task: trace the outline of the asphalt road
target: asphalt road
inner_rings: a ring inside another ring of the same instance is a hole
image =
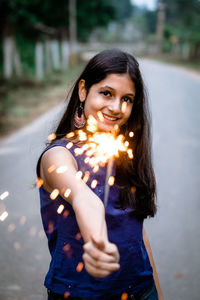
[[[199,98],[200,92],[200,77],[178,68],[144,59],[141,63],[142,72],[148,89],[153,121],[153,144],[154,162],[158,188],[158,212],[155,218],[146,220],[145,226],[149,236],[164,295],[166,300],[195,300],[200,299],[200,260],[199,256],[200,242],[199,218],[200,206],[200,195],[199,191],[200,181],[199,169],[200,165],[200,139],[199,122],[200,102]],[[59,119],[60,107],[51,111],[23,129],[0,143],[0,168],[1,172],[0,185],[0,195],[5,191],[9,191],[9,196],[0,202],[0,215],[6,208],[8,216],[0,225],[0,300],[46,300],[46,292],[43,286],[44,277],[48,267],[50,257],[48,253],[46,239],[43,234],[40,216],[38,190],[33,187],[35,180],[35,165],[38,157],[45,144],[45,140],[48,134],[53,132],[55,122]]]

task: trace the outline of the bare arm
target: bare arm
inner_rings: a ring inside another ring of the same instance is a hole
[[[44,181],[44,188],[51,193],[54,189],[58,189],[61,196],[72,205],[82,235],[85,242],[84,251],[88,254],[83,257],[85,262],[86,268],[91,275],[99,277],[107,276],[113,271],[119,268],[118,262],[119,258],[118,251],[115,245],[109,243],[107,233],[107,228],[105,220],[105,211],[103,203],[95,193],[80,179],[76,176],[78,169],[76,161],[69,151],[63,147],[54,147],[45,152],[41,160],[41,176]],[[52,166],[53,164],[57,169],[62,166],[66,166],[67,170],[63,173],[57,173],[56,171],[48,172],[48,168]],[[69,197],[65,197],[65,191],[69,188],[71,192]]]
[[[143,238],[144,242],[149,258],[153,271],[153,275],[156,287],[158,294],[158,296],[159,300],[163,300],[164,299],[160,285],[157,272],[156,269],[156,268],[153,257],[151,248],[149,240],[145,230],[143,226]]]

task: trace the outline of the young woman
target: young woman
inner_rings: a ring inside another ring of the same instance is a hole
[[[71,93],[68,106],[56,131],[56,138],[45,150],[40,157],[37,167],[37,175],[43,180],[43,184],[40,188],[41,210],[42,219],[48,242],[51,258],[50,267],[45,280],[49,300],[58,299],[146,299],[150,300],[163,299],[148,239],[143,226],[143,220],[148,217],[153,217],[156,211],[155,196],[156,191],[154,173],[152,168],[150,130],[148,104],[138,62],[129,54],[115,49],[102,51],[91,59],[76,82]],[[100,166],[96,173],[85,160],[85,154],[76,156],[76,149],[85,145],[76,135],[70,139],[69,133],[81,128],[87,132],[86,121],[91,114],[96,119],[99,132],[110,132],[117,125],[132,149],[135,157],[129,160],[124,152],[116,159],[111,173],[115,178],[115,184],[110,188],[108,203],[105,209],[103,202],[106,171],[106,166]],[[134,137],[129,136],[129,132],[134,132]],[[96,179],[96,186],[91,184]],[[83,176],[78,178],[77,173]],[[84,180],[85,174],[88,179]]]

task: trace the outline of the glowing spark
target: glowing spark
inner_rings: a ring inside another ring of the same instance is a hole
[[[86,151],[89,147],[89,146],[90,145],[86,144],[84,145],[83,145],[82,149],[84,150],[82,151]]]
[[[76,179],[80,180],[83,174],[82,171],[78,171],[76,174]]]
[[[78,272],[81,272],[84,266],[83,262],[79,262],[76,268],[77,273]]]
[[[63,214],[63,217],[66,218],[68,217],[69,213],[68,209],[67,211],[66,209]]]
[[[71,143],[70,141],[66,146],[67,149],[70,149],[73,145],[72,141]]]
[[[65,254],[69,260],[72,256],[73,252],[71,248],[70,244],[66,244],[63,248],[63,250],[65,253]]]
[[[67,299],[70,295],[70,291],[69,293],[68,291],[64,293],[64,299]]]
[[[61,204],[58,208],[57,211],[58,214],[61,214],[64,208],[64,205]]]
[[[48,227],[48,233],[52,233],[54,229],[54,223],[53,222],[49,222]]]
[[[50,141],[55,140],[56,139],[56,135],[57,134],[53,133],[47,136],[49,137],[47,138],[49,142]]]
[[[114,176],[110,176],[108,180],[108,184],[111,186],[113,185],[115,180]]]
[[[95,173],[99,170],[99,166],[97,164],[93,169],[94,174]]]
[[[129,142],[127,141],[126,140],[124,144],[126,148],[127,147],[129,146]]]
[[[133,153],[132,149],[128,149],[128,152],[127,150],[129,158],[132,159],[133,159]]]
[[[123,293],[121,296],[121,300],[127,300],[128,298],[128,294],[127,293]]]
[[[132,186],[131,188],[131,192],[134,193],[136,192],[136,187]]]
[[[86,141],[87,139],[87,135],[83,130],[79,130],[78,133],[80,142],[81,141]]]
[[[115,124],[114,127],[115,133],[116,131],[116,134],[119,129],[119,125]]]
[[[90,173],[89,171],[86,171],[83,178],[83,182],[86,183],[87,183],[88,179],[89,179]]]
[[[70,193],[71,193],[71,189],[68,188],[68,190],[67,188],[64,194],[64,195],[66,198],[69,197]]]
[[[20,243],[18,242],[14,242],[13,247],[17,250],[19,250],[21,247]]]
[[[50,195],[50,198],[53,200],[55,200],[59,194],[59,190],[58,189],[54,189]]]
[[[22,225],[24,225],[25,224],[27,219],[26,216],[22,216],[20,219],[19,223]]]
[[[86,163],[88,163],[90,159],[88,158],[90,157],[86,157],[84,161]]]
[[[68,166],[64,165],[62,166],[61,166],[56,169],[56,173],[60,174],[66,172],[68,168],[66,167]]]
[[[95,188],[97,184],[97,180],[94,179],[91,184],[91,188],[95,189],[93,188]]]
[[[42,178],[37,178],[36,183],[37,188],[39,188],[43,185],[43,181],[44,182]]]
[[[3,221],[8,217],[8,212],[6,211],[4,211],[0,216],[0,221],[4,222]]]
[[[121,112],[124,113],[126,112],[127,104],[127,102],[123,102],[121,109]]]
[[[74,137],[75,135],[75,133],[73,132],[69,132],[71,133],[66,134],[66,136],[68,139]]]
[[[10,192],[6,191],[0,195],[0,200],[4,200],[5,198],[9,196],[9,193]]]
[[[36,228],[33,226],[31,227],[29,232],[30,236],[35,236],[37,232]]]
[[[87,129],[88,131],[93,133],[96,132],[97,128],[97,120],[91,115],[89,115],[87,122]]]
[[[82,237],[80,232],[78,232],[75,237],[77,240],[80,240]]]
[[[129,132],[129,136],[132,137],[134,136],[134,132]]]
[[[81,148],[75,148],[74,151],[76,156],[80,155],[85,151]]]
[[[13,232],[16,228],[15,224],[9,224],[8,229],[9,232]]]
[[[104,120],[104,119],[103,115],[101,111],[98,111],[97,114],[100,121],[103,122]]]
[[[56,169],[56,166],[55,165],[51,165],[48,169],[48,172],[51,173]]]

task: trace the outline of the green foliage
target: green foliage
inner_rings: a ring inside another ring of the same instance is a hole
[[[110,21],[116,18],[116,9],[112,3],[106,0],[102,0],[88,1],[77,0],[77,14],[78,34],[79,38],[83,41],[87,40],[92,30],[96,27],[102,26],[106,26]]]
[[[165,36],[165,42],[167,41],[168,43],[173,42],[175,37],[180,45],[185,43],[189,44],[191,49],[194,49],[200,46],[200,1],[198,0],[175,0],[177,1],[171,0],[165,0],[166,6],[166,13]],[[170,46],[169,49],[170,51]]]

